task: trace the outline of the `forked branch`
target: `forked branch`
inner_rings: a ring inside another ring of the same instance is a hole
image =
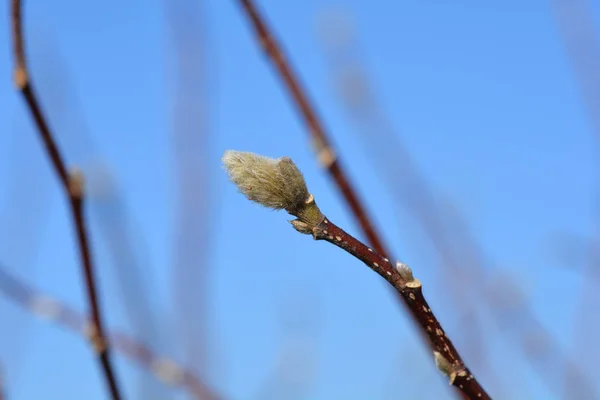
[[[111,362],[108,344],[104,332],[96,290],[92,257],[83,211],[84,193],[83,175],[79,172],[69,172],[52,133],[42,111],[30,78],[26,60],[22,22],[22,4],[20,0],[12,0],[11,5],[12,38],[15,63],[13,73],[14,83],[25,101],[38,130],[40,137],[51,160],[53,167],[68,198],[72,218],[75,226],[83,274],[85,279],[86,289],[93,325],[90,341],[104,373],[113,400],[118,400],[122,398],[118,387],[114,369]]]
[[[424,298],[420,281],[414,277],[411,269],[405,264],[398,262],[394,265],[386,258],[337,226],[322,213],[307,188],[303,176],[290,158],[284,157],[276,160],[246,152],[226,151],[222,159],[230,178],[247,198],[264,206],[278,210],[284,209],[298,219],[290,221],[296,230],[303,234],[311,234],[315,240],[324,240],[346,251],[361,261],[387,281],[399,294],[429,341],[437,367],[449,379],[449,383],[458,389],[467,399],[491,399],[466,366]]]

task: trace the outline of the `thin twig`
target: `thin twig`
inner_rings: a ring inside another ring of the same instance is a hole
[[[450,340],[446,335],[441,325],[431,310],[422,292],[422,284],[410,275],[412,274],[406,265],[399,264],[397,268],[386,258],[364,244],[326,218],[313,229],[313,236],[315,240],[324,240],[344,250],[359,259],[393,286],[401,296],[419,324],[423,332],[429,339],[431,346],[435,349],[434,353],[437,365],[449,378],[450,384],[462,391],[468,398],[475,399],[479,398],[490,399],[490,397],[468,369]],[[406,271],[407,276],[402,276],[403,271]],[[400,273],[398,269],[404,269]]]
[[[329,136],[326,132],[315,111],[291,66],[286,60],[282,50],[251,0],[239,0],[252,24],[260,44],[279,74],[299,110],[311,136],[320,163],[327,171],[334,181],[361,227],[368,242],[381,254],[389,254],[367,213],[366,209],[351,184],[344,169],[330,142]]]
[[[600,145],[600,45],[595,27],[593,7],[589,0],[568,1],[564,0],[552,0],[552,5],[559,33],[562,37],[567,54],[571,59],[572,65],[584,104],[586,110],[592,124],[592,129],[597,145]],[[592,244],[589,248],[588,259],[583,271],[582,287],[580,291],[580,299],[576,306],[577,314],[575,322],[574,346],[575,355],[589,371],[595,369],[596,360],[599,354],[597,346],[593,346],[596,342],[596,326],[594,318],[590,318],[596,311],[596,306],[600,301],[600,297],[594,283],[600,264],[600,259],[594,245],[600,237],[600,194],[597,188],[594,197]],[[582,397],[584,394],[578,384],[576,372],[569,368],[565,374],[565,394]]]
[[[15,62],[13,79],[15,84],[22,95],[35,122],[41,139],[50,158],[55,171],[69,200],[70,209],[76,230],[83,273],[85,277],[86,289],[94,327],[91,341],[100,363],[113,400],[121,400],[121,396],[110,357],[109,347],[104,335],[94,279],[94,272],[90,247],[83,214],[84,191],[83,186],[83,176],[79,173],[68,173],[67,168],[49,127],[45,119],[34,91],[27,67],[22,24],[22,5],[20,0],[12,0],[12,27],[13,47]]]
[[[202,400],[223,400],[224,398],[220,396],[213,390],[198,376],[188,368],[183,367],[167,357],[155,354],[152,349],[129,336],[119,332],[108,332],[107,336],[112,348],[151,373],[166,385],[183,388],[196,398]],[[69,306],[27,285],[9,272],[8,268],[0,264],[0,292],[9,300],[38,317],[49,320],[78,334],[84,336],[89,334],[90,322],[88,318]]]
[[[252,153],[228,150],[224,153],[222,160],[230,179],[247,198],[266,207],[278,210],[285,209],[288,213],[297,217],[291,223],[296,230],[303,234],[311,234],[315,240],[325,240],[343,249],[363,262],[387,281],[398,293],[432,349],[438,369],[448,377],[450,383],[467,399],[490,399],[490,397],[465,365],[457,351],[442,329],[441,325],[431,310],[423,295],[420,282],[413,277],[412,269],[399,261],[395,267],[387,258],[370,248],[329,221],[318,207],[312,194],[309,192],[302,174],[290,158],[272,159]]]
[[[299,81],[283,54],[282,50],[275,40],[273,35],[251,0],[239,0],[254,29],[256,37],[264,51],[269,58],[289,92],[308,128],[320,163],[327,171],[334,181],[362,230],[368,242],[380,254],[388,255],[390,254],[384,245],[380,235],[376,230],[365,208],[351,184],[344,170],[338,157],[331,146],[329,136],[326,132]]]

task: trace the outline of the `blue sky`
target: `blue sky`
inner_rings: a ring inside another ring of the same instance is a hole
[[[549,1],[439,2],[364,2],[355,0],[343,3],[356,25],[362,60],[391,126],[443,203],[457,207],[495,268],[509,274],[524,291],[535,315],[564,348],[588,367],[595,353],[589,347],[586,358],[573,343],[581,282],[580,268],[583,256],[570,265],[559,257],[558,233],[587,237],[593,230],[597,151],[593,128],[559,34]],[[353,234],[362,236],[335,188],[315,161],[304,127],[254,39],[236,2],[205,2],[202,32],[207,33],[204,104],[210,138],[198,153],[209,174],[202,187],[195,188],[211,207],[206,216],[209,241],[201,248],[208,281],[196,298],[207,297],[210,307],[206,323],[212,350],[207,379],[229,399],[261,399],[261,390],[273,376],[279,354],[290,346],[291,358],[304,356],[314,370],[302,399],[350,399],[437,398],[451,394],[406,318],[377,276],[334,247],[299,235],[286,223],[288,216],[262,209],[239,195],[218,164],[225,149],[252,151],[272,157],[290,156],[304,172],[309,188],[328,217]],[[184,360],[183,342],[174,327],[172,270],[175,208],[171,109],[174,103],[173,54],[162,1],[26,2],[25,23],[34,81],[68,161],[89,173],[102,159],[114,173],[134,226],[136,248],[152,299],[152,313],[160,323],[162,348],[168,356]],[[0,260],[22,279],[82,311],[86,309],[68,211],[22,102],[12,87],[10,46],[3,46],[0,58],[0,189]],[[433,309],[460,350],[466,347],[435,254],[417,223],[392,195],[363,137],[341,106],[318,29],[319,17],[342,3],[310,1],[300,2],[262,1],[259,5],[279,36],[321,115],[345,167],[394,255],[412,266]],[[1,297],[2,328],[0,358],[4,366],[10,399],[106,399],[102,378],[83,339],[21,310]],[[478,375],[491,392],[526,398],[557,398],[524,361],[512,340],[498,333],[488,313],[484,341],[492,369]],[[120,297],[98,221],[90,217],[108,327],[134,333]],[[127,398],[140,398],[137,367],[117,355],[118,368]],[[283,386],[275,398],[291,398],[292,386]],[[504,389],[493,380],[517,382],[515,389]],[[8,29],[1,29],[0,43],[9,43]],[[157,389],[154,395],[181,395]]]

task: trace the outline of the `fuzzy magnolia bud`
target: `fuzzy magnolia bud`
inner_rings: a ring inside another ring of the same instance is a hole
[[[304,179],[301,173],[289,157],[274,159],[247,152],[229,151],[224,152],[222,160],[231,180],[248,199],[256,202],[266,207],[278,210],[284,209],[291,210],[298,208],[309,196]]]
[[[252,153],[228,150],[223,154],[222,161],[229,175],[230,179],[247,198],[266,207],[278,210],[285,209],[290,214],[298,217],[299,221],[307,225],[303,233],[307,233],[324,218],[315,203],[313,197],[308,191],[303,175],[289,157],[284,157],[277,159],[269,158]]]
[[[454,367],[440,352],[434,351],[433,353],[436,366],[441,373],[446,375],[449,379],[451,385],[454,380],[456,376],[454,371]]]

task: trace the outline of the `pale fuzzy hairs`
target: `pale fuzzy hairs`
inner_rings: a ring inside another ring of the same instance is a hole
[[[310,196],[302,174],[290,158],[286,157],[275,159],[247,152],[227,150],[221,159],[228,173],[230,179],[247,198],[266,207],[278,210],[284,209],[291,213],[302,207]]]

